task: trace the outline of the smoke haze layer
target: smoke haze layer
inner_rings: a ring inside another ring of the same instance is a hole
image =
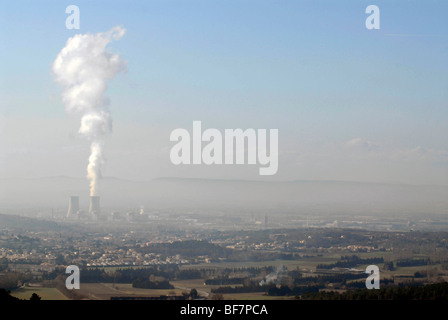
[[[104,162],[103,151],[104,137],[111,132],[112,121],[107,101],[104,95],[107,88],[107,81],[126,69],[126,63],[116,54],[112,54],[105,49],[112,40],[119,40],[124,34],[126,30],[118,26],[107,32],[94,34],[78,34],[68,39],[66,45],[60,52],[54,62],[52,68],[58,83],[63,87],[62,100],[68,113],[82,116],[79,133],[87,138],[91,143],[91,153],[88,159],[87,176],[90,182],[90,196],[98,195],[98,181],[101,176],[101,167]]]

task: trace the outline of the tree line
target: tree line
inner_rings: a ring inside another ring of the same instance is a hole
[[[328,264],[319,264],[317,265],[317,269],[322,269],[343,268],[352,268],[358,266],[356,265],[369,264],[376,264],[383,263],[385,258],[381,257],[366,258],[364,259],[359,257],[355,255],[351,256],[341,256],[341,261],[337,261],[336,263]]]
[[[355,290],[350,290],[343,293],[333,292],[324,292],[306,293],[297,298],[307,300],[444,300],[448,300],[448,285],[447,281],[442,283],[432,284],[421,286],[398,286],[382,288],[378,290],[359,289]]]
[[[80,271],[81,277],[81,281],[85,283],[98,283],[102,282],[115,283],[130,283],[139,278],[147,278],[151,276],[160,277],[170,280],[181,280],[204,279],[211,284],[232,284],[241,283],[246,279],[252,276],[271,273],[275,268],[271,266],[267,267],[260,267],[222,268],[187,269],[181,270],[177,264],[170,265],[131,268],[120,268],[109,270],[106,268],[85,268]],[[49,280],[64,272],[62,269],[58,269],[53,272],[46,275],[45,278]],[[237,274],[244,274],[244,276],[234,276]]]

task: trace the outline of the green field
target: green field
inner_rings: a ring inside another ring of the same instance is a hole
[[[193,279],[189,280],[181,280],[171,281],[169,282],[177,288],[196,288],[196,289],[220,287],[218,286],[212,286],[204,285],[204,279]]]
[[[55,288],[43,287],[22,287],[12,292],[11,295],[20,299],[22,299],[29,300],[29,299],[33,293],[35,293],[40,296],[42,300],[67,300],[67,298],[60,292]]]

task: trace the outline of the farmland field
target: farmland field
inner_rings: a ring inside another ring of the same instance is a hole
[[[34,292],[35,293],[40,296],[42,300],[67,300],[67,298],[60,292],[55,288],[43,287],[39,287],[35,286],[37,287],[23,287],[13,291],[11,295],[20,299],[23,299],[28,300],[31,296]]]
[[[163,295],[181,295],[183,290],[179,289],[151,289],[133,288],[131,284],[123,284],[101,283],[88,283],[84,284],[81,284],[81,288],[78,293],[88,297],[89,299],[102,300],[108,300],[112,297],[157,297]]]

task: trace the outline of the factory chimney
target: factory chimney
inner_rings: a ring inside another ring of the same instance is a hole
[[[96,214],[100,213],[100,197],[98,196],[92,196],[91,195],[90,200],[89,214]]]
[[[67,217],[74,216],[76,215],[79,210],[79,197],[77,196],[71,196],[69,199],[69,206],[67,214]]]

